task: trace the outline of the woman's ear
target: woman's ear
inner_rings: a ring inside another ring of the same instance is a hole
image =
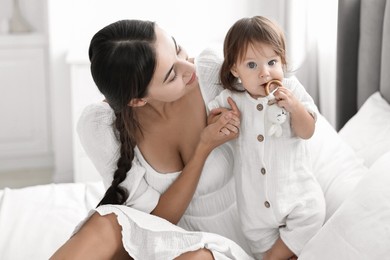
[[[128,104],[128,106],[135,107],[139,107],[143,106],[147,104],[147,101],[145,99],[141,98],[134,98],[133,100],[132,98]]]

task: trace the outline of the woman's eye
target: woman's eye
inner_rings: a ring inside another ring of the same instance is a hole
[[[268,62],[268,65],[272,66],[276,64],[278,62],[276,60],[272,60]]]
[[[182,47],[179,45],[177,45],[177,55],[179,55],[182,51]]]
[[[254,62],[248,62],[247,67],[248,65],[248,68],[252,69],[257,68],[257,64]]]
[[[168,82],[172,82],[177,78],[177,74],[175,73],[171,80]]]
[[[183,59],[188,60],[188,55],[186,51],[179,45],[178,44],[177,51],[177,56]]]

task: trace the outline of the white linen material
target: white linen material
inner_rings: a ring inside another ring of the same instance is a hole
[[[113,123],[115,119],[115,115],[113,111],[106,102],[100,102],[89,106],[85,108],[77,124],[77,129],[81,143],[87,154],[92,161],[99,173],[102,177],[104,185],[106,189],[111,185],[113,174],[117,167],[116,165],[120,152],[120,145],[113,127]],[[129,194],[126,205],[145,212],[151,212],[157,204],[160,194],[152,187],[148,185],[144,177],[146,172],[145,168],[141,165],[136,157],[132,163],[132,167],[125,180],[120,185],[126,188]]]
[[[234,186],[233,171],[232,148],[230,144],[224,144],[213,150],[206,161],[203,172],[193,198],[185,213],[177,225],[189,231],[202,231],[215,233],[234,241],[248,252],[248,248],[238,222],[238,218]],[[110,186],[119,156],[119,143],[115,131],[112,126],[115,116],[111,108],[105,102],[89,105],[83,112],[77,127],[81,142],[86,152],[102,176],[106,188]],[[154,170],[143,157],[140,151],[136,146],[132,167],[125,180],[121,185],[129,191],[130,195],[126,202],[126,206],[117,206],[109,209],[120,209],[125,215],[130,212],[127,207],[150,213],[158,203],[159,197],[172,183],[180,173],[160,173]],[[221,60],[215,53],[206,49],[196,60],[196,67],[203,97],[205,101],[214,97],[220,90],[218,76]],[[146,250],[133,240],[124,240],[125,248],[133,250],[128,252],[135,257]],[[145,226],[142,234],[149,239],[162,241],[167,240],[167,233],[162,238],[160,233],[155,233],[152,227]],[[238,259],[244,259],[250,257],[238,246],[231,249],[233,255],[239,255]],[[135,225],[132,214],[125,217],[129,226]],[[171,237],[172,241],[180,241],[182,233],[178,239],[177,232],[172,232]],[[156,247],[156,251],[147,252],[159,258],[161,247]],[[148,219],[154,219],[158,223],[161,219],[150,215]],[[207,246],[198,243],[197,248]],[[213,245],[212,241],[207,240],[208,245]],[[225,254],[216,250],[214,254]]]
[[[320,260],[339,259],[367,260],[378,259],[389,259],[390,251],[390,166],[390,150],[372,164],[368,172],[361,180],[352,193],[329,220],[325,224],[318,234],[307,244],[299,258],[301,260],[309,260],[316,259]]]
[[[319,115],[316,124],[315,134],[307,141],[312,160],[311,160],[313,172],[323,191],[326,203],[326,214],[325,221],[328,220],[350,194],[363,176],[368,172],[368,168],[364,164],[362,159],[358,157],[354,151],[338,134],[326,119],[321,115]]]
[[[390,106],[383,98],[380,93],[376,92],[369,97],[355,116],[350,119],[340,131],[339,135],[330,132],[326,126],[327,122],[323,119],[322,126],[312,144],[313,152],[325,154],[325,158],[332,153],[336,165],[342,166],[339,170],[327,164],[325,160],[316,161],[315,167],[323,170],[317,176],[326,193],[327,202],[331,209],[328,215],[329,219],[320,231],[304,248],[299,258],[304,260],[319,259],[352,259],[356,260],[389,259],[390,251],[390,143],[389,135],[390,127]],[[326,136],[329,141],[327,147],[319,139]],[[365,165],[370,166],[368,172]],[[344,202],[339,198],[347,198]]]
[[[390,106],[385,99],[381,96],[380,92],[377,91],[368,98],[359,110],[344,126],[339,132],[339,134],[355,151],[358,156],[364,159],[365,165],[369,167],[383,154],[390,149]]]
[[[282,137],[267,136],[268,125],[273,122],[267,121],[268,105],[266,96],[255,99],[246,92],[233,92],[225,89],[221,94],[208,104],[208,108],[227,107],[227,97],[232,96],[241,112],[241,125],[240,134],[235,143],[236,151],[234,155],[237,201],[241,225],[245,235],[256,258],[261,258],[261,254],[270,249],[280,235],[283,241],[295,254],[299,255],[305,243],[315,235],[322,226],[325,216],[325,202],[323,193],[311,170],[310,155],[306,145],[306,141],[297,137],[291,129],[289,112],[286,122],[282,124]],[[306,110],[317,118],[318,111],[312,99],[295,77],[283,79],[283,86],[290,90],[298,100],[302,103]],[[258,140],[259,135],[264,138]]]
[[[84,183],[53,184],[28,187],[20,189],[4,189],[0,198],[0,259],[5,260],[22,260],[29,259],[33,260],[48,259],[62,245],[68,240],[76,224],[82,220],[91,209],[95,207],[104,192],[104,188],[102,182]]]
[[[173,259],[186,252],[193,251],[202,248],[206,248],[210,250],[216,260],[225,260],[229,259],[246,260],[254,260],[248,255],[233,241],[217,234],[205,232],[188,231],[161,218],[156,217],[152,215],[129,207],[117,205],[105,205],[97,208],[96,211],[102,215],[113,213],[117,215],[118,221],[122,228],[122,240],[125,248],[135,260],[140,259],[156,260],[165,259]],[[81,222],[75,231],[79,229],[84,222]],[[95,212],[93,209],[88,216]]]

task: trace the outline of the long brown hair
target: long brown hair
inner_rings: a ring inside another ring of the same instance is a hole
[[[141,98],[145,96],[147,92],[147,87],[150,82],[156,67],[156,57],[154,45],[156,39],[154,22],[135,20],[121,20],[105,27],[96,33],[92,38],[89,49],[89,56],[91,63],[91,70],[92,76],[99,90],[105,97],[110,106],[115,112],[116,119],[113,125],[117,131],[119,140],[121,145],[120,150],[120,156],[117,162],[117,168],[113,175],[113,179],[111,185],[98,205],[111,204],[124,204],[128,197],[128,191],[120,185],[125,179],[129,170],[131,169],[134,156],[134,148],[136,145],[135,133],[139,127],[138,121],[132,108],[128,104],[134,98]]]

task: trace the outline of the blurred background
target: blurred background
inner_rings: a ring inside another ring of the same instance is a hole
[[[194,57],[207,47],[222,49],[222,42],[229,27],[237,20],[243,17],[262,15],[274,20],[285,30],[288,48],[288,58],[290,73],[299,79],[313,97],[321,112],[331,124],[335,125],[335,84],[337,8],[337,0],[208,0],[189,1],[185,0],[144,1],[121,0],[0,0],[0,184],[0,188],[8,187],[15,188],[39,184],[67,182],[82,182],[93,181],[99,178],[95,169],[80,146],[75,130],[75,125],[83,108],[89,104],[103,99],[94,84],[90,75],[87,51],[90,39],[97,30],[110,23],[123,19],[143,19],[155,21],[170,34]]]

